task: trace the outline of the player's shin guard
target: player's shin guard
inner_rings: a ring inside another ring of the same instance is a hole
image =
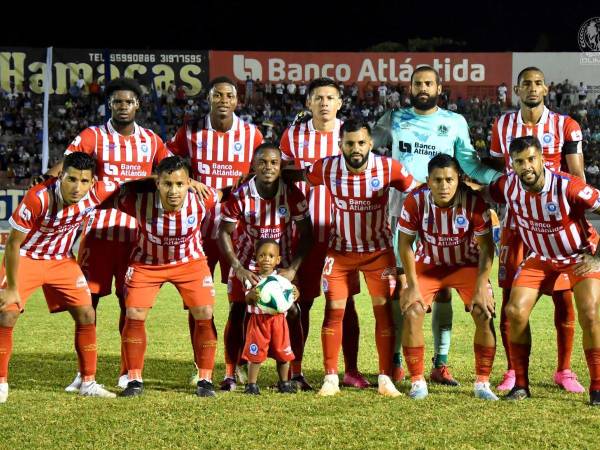
[[[0,327],[0,383],[7,383],[9,361],[12,353],[13,343],[13,327]]]
[[[424,346],[412,347],[408,347],[404,346],[403,348],[404,358],[409,372],[411,376],[411,380],[412,382],[424,379],[424,358],[425,348]]]
[[[496,350],[496,346],[485,346],[474,343],[475,364],[476,382],[485,382],[489,381],[489,377],[491,373],[495,356]]]
[[[373,306],[373,309],[376,323],[375,332],[375,337],[379,360],[379,374],[391,376],[392,374],[392,359],[394,340],[395,339],[393,323],[391,316],[390,304],[387,301],[386,304]]]
[[[91,381],[95,379],[97,360],[96,328],[95,324],[76,324],[75,329],[75,347],[78,358],[79,368],[83,382]]]
[[[434,345],[434,367],[438,368],[447,365],[451,339],[453,315],[452,306],[450,302],[439,303],[434,301],[432,307],[432,330]]]
[[[573,294],[571,290],[555,291],[552,296],[555,308],[554,315],[554,322],[557,333],[557,371],[570,369],[571,356],[573,348],[575,329],[575,312],[573,304]]]
[[[195,361],[198,367],[199,373],[199,378],[209,381],[212,381],[212,372],[214,367],[217,344],[217,335],[211,318],[206,320],[196,320],[194,330],[193,347],[195,355]]]
[[[590,375],[590,391],[595,391],[600,390],[600,348],[585,349],[585,355]]]
[[[515,386],[525,388],[529,386],[528,373],[529,359],[531,348],[531,344],[522,344],[510,342],[511,363],[513,368],[515,371]]]
[[[354,300],[351,296],[347,301],[343,321],[342,347],[345,367],[345,372],[354,372],[358,371],[357,361],[358,355],[360,333],[359,322]]]
[[[505,350],[507,361],[507,370],[512,370],[513,368],[511,361],[511,357],[509,337],[509,331],[510,323],[507,317],[505,310],[506,306],[509,302],[511,290],[507,288],[502,288],[502,302],[499,327],[501,336],[502,344]]]
[[[334,374],[338,374],[338,359],[342,341],[342,324],[344,313],[344,309],[332,309],[326,308],[321,332],[321,336],[324,359],[324,366],[326,375]]]
[[[122,338],[124,345],[126,362],[128,369],[128,377],[130,381],[135,380],[142,381],[142,371],[144,358],[147,345],[147,339],[145,327],[145,321],[126,318],[125,327],[123,331]]]

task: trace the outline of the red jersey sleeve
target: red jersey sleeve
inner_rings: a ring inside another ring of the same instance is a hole
[[[398,227],[403,233],[411,235],[416,235],[419,230],[419,216],[418,207],[417,203],[413,194],[410,194],[403,203],[402,209],[398,221]]]
[[[242,207],[243,208],[241,199],[239,197],[239,188],[236,193],[232,194],[230,198],[222,205],[221,214],[221,218],[223,221],[235,223],[243,217]]]
[[[97,139],[96,134],[92,128],[86,128],[71,142],[67,148],[64,153],[65,156],[71,153],[76,152],[83,152],[92,155],[96,148],[96,143]]]
[[[484,187],[485,191],[489,197],[488,201],[489,200],[499,204],[506,204],[507,202],[504,195],[504,188],[507,179],[507,175],[503,175],[497,180],[493,182],[485,188]]]
[[[324,174],[323,169],[324,159],[318,160],[311,166],[307,169],[306,176],[307,181],[313,186],[325,184],[324,178]]]
[[[577,142],[582,141],[582,132],[580,127],[577,121],[572,118],[568,116],[565,117],[564,132],[564,138],[565,142]]]
[[[475,202],[472,214],[473,231],[476,236],[480,236],[489,233],[492,225],[488,206],[484,200],[476,193],[471,193],[475,198]]]
[[[155,167],[161,160],[174,155],[171,153],[163,141],[158,135],[154,135],[157,141],[156,146],[156,154],[153,163]]]
[[[264,142],[264,138],[260,130],[256,126],[256,130],[254,138],[253,149],[254,150]]]
[[[290,140],[294,137],[291,137],[291,129],[287,128],[284,132],[281,139],[279,147],[280,147],[282,154],[282,159],[286,161],[294,161],[295,157],[291,151],[291,147]]]
[[[584,183],[582,180],[577,177],[571,177],[567,189],[567,200],[572,207],[580,211],[593,210],[600,208],[600,192],[595,188]]]
[[[174,136],[168,142],[166,146],[171,153],[178,156],[185,158],[190,156],[189,151],[187,139],[187,126],[185,125],[180,127]]]
[[[496,118],[493,123],[491,140],[490,147],[490,155],[494,157],[500,158],[504,158],[501,147],[498,126],[498,119]]]
[[[23,199],[10,217],[9,222],[12,227],[18,231],[26,234],[35,227],[39,217],[43,215],[47,206],[43,204],[42,200],[38,194],[40,192],[39,188],[33,188],[28,191]]]
[[[137,217],[136,206],[138,194],[134,192],[128,192],[122,195],[117,198],[115,207],[119,210],[133,217]]]
[[[296,221],[300,221],[304,219],[310,215],[308,204],[304,195],[296,186],[288,186],[288,203],[290,208],[290,212],[292,220]]]
[[[393,160],[389,158],[391,165],[391,171],[390,186],[391,186],[403,192],[406,192],[412,189],[415,185],[414,178],[399,161]]]

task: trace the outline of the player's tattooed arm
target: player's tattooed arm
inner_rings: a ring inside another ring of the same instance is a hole
[[[310,216],[308,216],[301,220],[295,222],[296,229],[300,236],[295,254],[293,255],[293,259],[289,267],[278,269],[278,273],[292,282],[303,260],[308,253],[313,244],[312,228],[313,228]]]
[[[21,309],[21,301],[18,290],[18,274],[20,254],[20,247],[27,235],[24,233],[15,229],[11,229],[5,248],[5,260],[6,280],[7,286],[4,290],[0,290],[0,312],[6,307],[15,304]]]
[[[426,310],[427,308],[421,295],[418,281],[416,273],[415,254],[414,256],[413,245],[416,236],[401,232],[399,234],[399,252],[406,278],[406,288],[402,290],[400,297],[400,307],[402,312],[405,312],[415,304],[420,304],[422,308]]]
[[[218,238],[217,242],[221,253],[227,258],[235,275],[245,288],[249,289],[255,286],[260,280],[258,275],[243,267],[236,255],[231,237],[236,227],[237,222],[230,222],[223,220],[220,223],[218,230]]]
[[[478,274],[475,285],[475,291],[470,305],[468,309],[476,314],[480,315],[485,319],[490,319],[495,317],[495,303],[489,288],[489,278],[493,262],[495,250],[492,233],[489,232],[483,235],[475,236],[479,246],[479,259]]]

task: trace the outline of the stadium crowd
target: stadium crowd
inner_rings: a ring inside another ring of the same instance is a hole
[[[9,92],[0,88],[0,188],[26,188],[32,176],[41,174],[43,96],[32,93],[26,83],[19,91]],[[239,103],[236,113],[243,120],[257,125],[267,141],[278,142],[284,129],[291,123],[299,112],[305,110],[306,84],[264,82],[248,80],[238,84]],[[81,78],[72,85],[66,95],[52,97],[49,114],[49,127],[50,167],[60,159],[64,150],[81,129],[108,120],[102,94],[104,88],[94,80],[88,84]],[[566,80],[561,83],[550,82],[546,104],[554,111],[569,115],[580,124],[583,135],[583,150],[588,180],[593,186],[600,186],[600,95],[593,99],[582,82],[575,85]],[[188,98],[183,87],[171,83],[164,92],[151,93],[147,86],[142,85],[143,95],[138,121],[142,126],[152,129],[166,139],[171,138],[182,124],[197,116],[205,116],[209,109],[206,89],[194,98]],[[503,99],[503,87],[499,86],[497,95],[454,99],[449,89],[445,88],[440,97],[440,106],[463,115],[469,124],[472,144],[482,157],[488,156],[493,122],[507,107]],[[410,101],[404,85],[369,84],[361,90],[356,84],[347,85],[339,84],[345,99],[339,114],[340,119],[361,118],[373,126],[386,109],[410,106]]]

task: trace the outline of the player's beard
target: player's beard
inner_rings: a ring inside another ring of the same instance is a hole
[[[344,158],[348,166],[349,166],[354,169],[358,169],[362,167],[365,163],[369,157],[369,153],[368,153],[361,158],[362,159],[357,162],[356,162],[352,159],[352,155],[347,155],[343,153]]]
[[[525,181],[521,175],[518,176],[520,180],[523,185],[524,186],[529,188],[534,186],[538,183],[541,176],[543,172],[543,168],[539,173],[534,172],[535,176],[534,180],[530,182],[526,181]]]
[[[420,110],[426,111],[432,109],[437,105],[439,96],[437,95],[432,96],[428,96],[427,100],[419,100],[419,96],[415,96],[410,93],[410,98],[411,104],[415,109]]]
[[[529,108],[532,109],[537,107],[542,104],[543,100],[539,100],[541,101],[532,102],[534,101],[523,101],[523,104]]]
[[[134,118],[130,120],[122,121],[124,120],[119,120],[118,118],[112,117],[111,120],[113,123],[114,124],[119,127],[126,127],[132,124],[135,120],[135,118]]]

